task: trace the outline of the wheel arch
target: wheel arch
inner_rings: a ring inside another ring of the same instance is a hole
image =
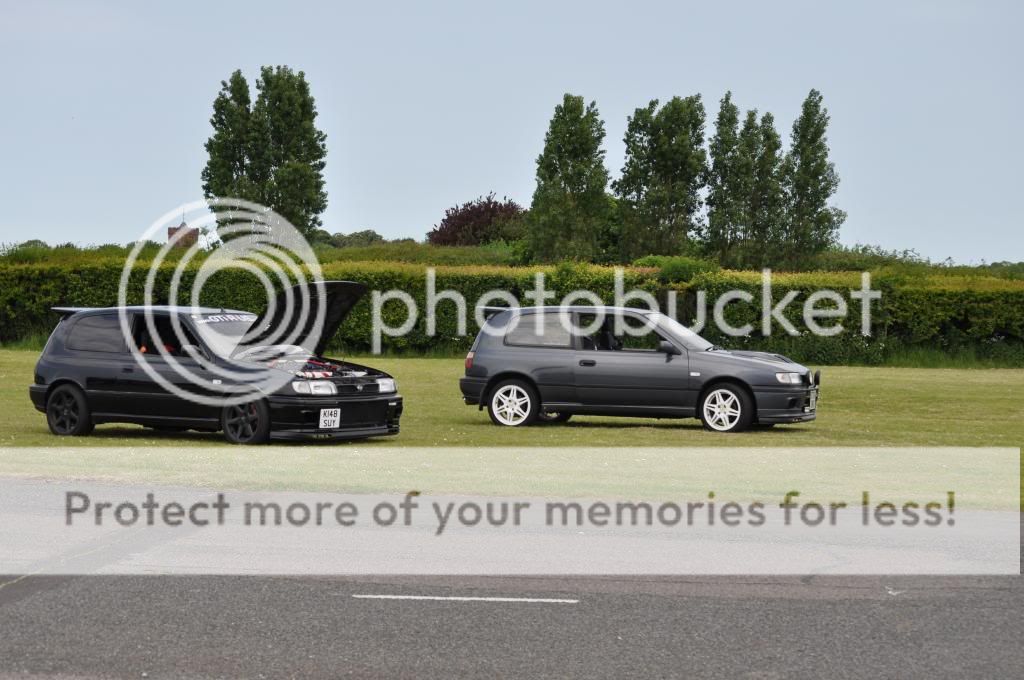
[[[754,410],[754,422],[757,422],[757,416],[758,408],[756,396],[753,389],[746,381],[734,376],[718,376],[706,382],[702,387],[696,402],[696,413],[699,415],[702,402],[707,393],[716,387],[725,384],[734,385],[744,390],[751,400]]]
[[[60,378],[48,384],[45,396],[44,406],[47,404],[53,392],[58,388],[65,385],[70,385],[75,387],[81,391],[88,402],[88,395],[84,387],[75,380],[70,378]]]
[[[489,378],[481,394],[478,405],[478,410],[482,410],[489,404],[491,392],[494,387],[504,380],[515,379],[524,381],[532,388],[539,399],[540,397],[540,391],[537,384],[531,377],[524,373],[517,371],[503,371]]]

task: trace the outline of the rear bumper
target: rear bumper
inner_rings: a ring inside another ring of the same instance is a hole
[[[796,389],[784,389],[754,390],[757,407],[756,422],[768,424],[810,422],[816,419],[817,406],[816,402],[820,391],[818,387],[803,387]],[[815,408],[810,408],[813,400]]]
[[[403,400],[401,396],[394,394],[360,398],[328,396],[322,397],[296,397],[272,396],[268,398],[271,414],[271,437],[275,439],[327,439],[332,440],[357,439],[398,434],[400,427],[400,419],[403,409]],[[340,409],[340,427],[327,429],[319,427],[320,409]]]
[[[34,407],[37,411],[44,412],[45,408],[46,395],[47,391],[47,386],[43,385],[31,385],[29,388],[29,395]]]
[[[460,389],[462,393],[464,403],[468,405],[476,405],[480,404],[481,397],[487,382],[485,379],[470,377],[462,377],[459,382]]]

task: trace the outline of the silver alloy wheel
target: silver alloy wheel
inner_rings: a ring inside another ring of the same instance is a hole
[[[529,394],[519,385],[509,384],[496,391],[491,399],[491,410],[494,416],[501,424],[509,426],[517,426],[523,424],[529,415],[531,406]]]
[[[729,431],[736,427],[740,420],[742,409],[740,401],[732,391],[725,389],[719,389],[712,392],[704,399],[703,412],[706,423],[713,429],[717,431]]]

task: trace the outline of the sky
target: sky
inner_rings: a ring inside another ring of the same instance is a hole
[[[970,263],[1024,260],[1024,232],[1020,207],[1024,50],[1019,34],[1024,12],[1016,2],[600,2],[323,2],[0,2],[0,59],[6,67],[0,98],[0,243],[30,239],[87,244],[131,242],[166,211],[199,198],[212,103],[223,80],[240,68],[253,85],[260,66],[284,64],[305,72],[317,102],[319,126],[327,135],[325,228],[333,233],[373,229],[388,237],[423,237],[449,207],[492,191],[528,206],[535,183],[535,164],[552,111],[567,91],[597,102],[606,130],[606,163],[614,179],[622,167],[627,116],[650,100],[701,93],[711,122],[727,89],[740,107],[773,112],[787,146],[792,122],[810,88],[820,89],[831,117],[829,143],[841,183],[833,202],[848,213],[840,241],[916,251],[932,259]]]

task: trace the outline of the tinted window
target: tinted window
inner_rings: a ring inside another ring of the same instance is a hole
[[[625,328],[622,333],[615,335],[624,350],[650,351],[656,351],[661,341],[666,339],[652,328],[653,322],[627,315],[623,319]]]
[[[616,332],[615,317],[607,314],[598,327],[596,314],[580,314],[581,348],[586,350],[625,351],[657,351],[660,341],[667,339],[653,329],[654,323],[628,314],[621,317],[623,327]],[[582,329],[589,329],[588,333]]]
[[[571,337],[569,331],[562,325],[560,314],[556,313],[544,314],[540,329],[536,327],[537,322],[536,315],[532,314],[522,315],[519,319],[518,325],[506,334],[506,343],[510,345],[542,346],[553,347],[570,347]]]
[[[160,314],[152,315],[153,334],[144,314],[136,314],[133,335],[133,341],[137,350],[142,354],[157,357],[161,356],[160,347],[169,355],[179,357],[189,356],[183,349],[183,345],[199,345],[194,336],[183,322],[180,323],[181,336],[176,330],[170,317]]]
[[[125,351],[125,344],[119,321],[118,315],[114,314],[91,315],[80,318],[72,327],[67,342],[67,348],[74,350],[117,353]]]

